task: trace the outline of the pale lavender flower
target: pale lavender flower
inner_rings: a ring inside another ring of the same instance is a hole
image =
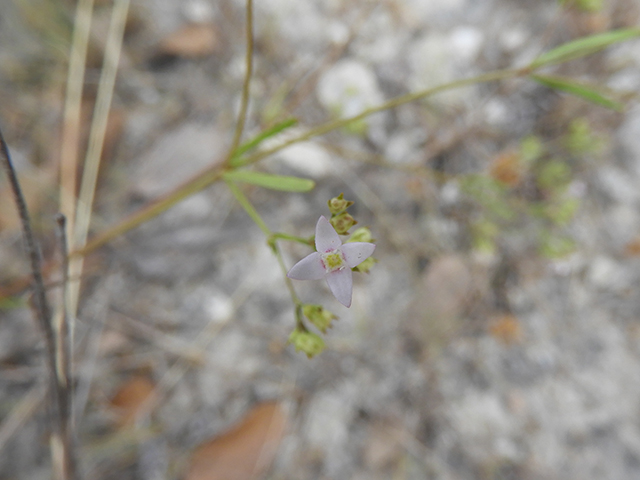
[[[318,221],[316,227],[315,243],[317,252],[311,254],[301,260],[291,268],[287,275],[290,278],[300,280],[316,280],[325,277],[331,291],[338,301],[347,307],[351,306],[352,290],[352,268],[358,265],[373,254],[375,247],[373,243],[359,242],[354,242],[343,244],[339,236],[329,221],[322,215]]]

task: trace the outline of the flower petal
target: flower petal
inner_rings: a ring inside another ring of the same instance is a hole
[[[372,255],[375,249],[375,244],[364,242],[352,242],[344,244],[341,248],[345,261],[349,268],[352,268],[358,265]]]
[[[335,271],[327,275],[326,280],[331,291],[338,301],[347,307],[350,307],[352,296],[352,271],[348,268],[343,268],[343,269]]]
[[[286,275],[290,278],[300,280],[315,280],[323,278],[327,273],[322,262],[321,254],[317,252],[314,252],[301,260],[292,267]]]
[[[324,216],[320,216],[316,226],[316,233],[315,238],[316,250],[321,253],[325,253],[337,249],[342,243],[334,228],[329,221]]]

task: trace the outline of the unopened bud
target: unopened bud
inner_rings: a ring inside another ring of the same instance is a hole
[[[378,262],[375,258],[371,257],[369,257],[354,268],[354,270],[363,273],[369,273],[370,269]]]
[[[290,334],[288,341],[290,343],[295,347],[296,351],[302,351],[310,358],[321,353],[325,347],[325,342],[319,335],[296,328]]]
[[[344,212],[340,214],[331,218],[330,221],[332,225],[338,234],[343,235],[347,234],[350,228],[358,222],[349,214]]]
[[[342,192],[339,196],[333,198],[328,201],[328,206],[331,213],[333,215],[343,212],[345,210],[355,202],[349,201],[344,199]]]
[[[339,318],[331,312],[325,309],[320,305],[307,304],[303,306],[303,313],[322,333],[326,333],[326,330],[331,327],[332,321]]]
[[[373,243],[374,241],[370,229],[367,227],[360,227],[353,232],[351,236],[346,242],[360,242]]]

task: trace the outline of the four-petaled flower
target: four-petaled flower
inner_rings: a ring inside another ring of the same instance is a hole
[[[355,242],[343,244],[339,236],[329,221],[322,215],[318,221],[316,227],[315,243],[317,252],[311,254],[301,260],[291,268],[287,275],[290,278],[300,280],[316,280],[325,277],[331,291],[338,301],[347,307],[351,306],[352,290],[352,268],[358,265],[372,255],[375,249],[375,244],[363,242]]]

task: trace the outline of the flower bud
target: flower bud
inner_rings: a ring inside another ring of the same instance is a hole
[[[350,206],[355,202],[346,200],[343,197],[343,192],[338,196],[333,198],[328,201],[328,206],[331,213],[333,215],[340,213],[346,210]]]
[[[350,228],[358,222],[349,214],[344,212],[330,218],[330,222],[338,234],[343,235],[347,234]]]
[[[319,335],[296,328],[291,333],[289,337],[288,342],[295,346],[296,351],[302,351],[310,358],[321,353],[325,347],[325,342]]]
[[[349,239],[344,243],[353,242],[359,242],[374,243],[370,229],[367,227],[360,227],[354,231]]]
[[[374,257],[369,257],[361,263],[355,267],[354,268],[353,270],[363,273],[369,273],[370,269],[374,266],[374,264],[378,262]]]
[[[303,306],[303,313],[322,333],[326,333],[326,330],[331,327],[332,321],[339,318],[331,312],[325,309],[320,305],[307,304]]]

